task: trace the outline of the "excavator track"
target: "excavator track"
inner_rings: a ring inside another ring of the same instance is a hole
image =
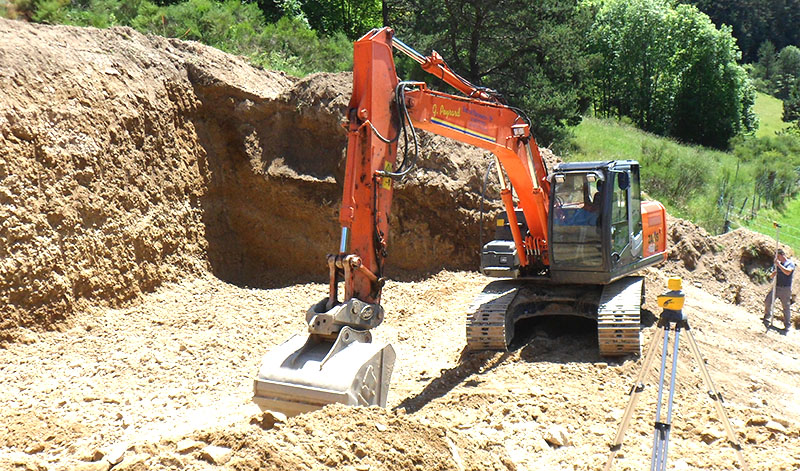
[[[468,310],[466,328],[467,350],[506,350],[508,343],[513,336],[513,322],[509,322],[507,318],[509,307],[514,300],[521,284],[510,281],[495,281],[486,286],[481,294],[477,296]]]
[[[604,287],[598,310],[598,339],[600,356],[621,356],[641,353],[641,338],[640,327],[641,311],[644,277],[626,277]]]
[[[506,280],[491,282],[475,299],[467,313],[466,333],[468,350],[506,350],[514,335],[515,323],[525,318],[542,315],[576,315],[597,320],[599,352],[601,356],[621,356],[641,353],[640,317],[644,282],[642,277],[633,276],[618,280],[606,286],[594,288],[587,286],[538,286],[522,281]]]

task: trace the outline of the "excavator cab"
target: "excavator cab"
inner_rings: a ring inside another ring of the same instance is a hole
[[[639,181],[639,163],[632,160],[595,162],[565,163],[559,164],[547,178],[550,182],[549,235],[549,265],[545,270],[540,267],[522,267],[505,212],[498,217],[495,239],[483,247],[481,271],[488,276],[511,278],[545,278],[552,283],[575,284],[608,284],[639,269],[664,259],[663,206],[656,202],[642,202]],[[523,210],[516,208],[516,218],[522,234],[526,234],[527,226]]]
[[[644,290],[643,277],[633,275],[637,270],[664,260],[666,251],[664,207],[659,202],[641,200],[638,162],[631,160],[558,164],[546,179],[551,183],[549,197],[547,266],[522,266],[506,213],[498,217],[495,239],[483,247],[481,268],[484,275],[508,279],[489,283],[468,312],[467,338],[469,349],[506,349],[515,336],[515,325],[521,320],[538,316],[577,316],[597,321],[599,352],[604,356],[635,354],[640,351],[640,310]],[[520,207],[515,209],[519,233],[529,237],[525,213]]]
[[[655,201],[642,202],[640,188],[639,163],[632,160],[619,161],[566,163],[558,165],[551,175],[551,203],[549,231],[550,249],[550,279],[556,283],[592,283],[605,285],[663,259],[665,246],[663,230],[665,226],[663,206]]]

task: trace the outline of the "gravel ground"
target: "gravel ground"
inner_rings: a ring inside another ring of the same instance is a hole
[[[508,353],[464,353],[463,312],[487,279],[472,272],[444,272],[416,282],[389,282],[385,292],[386,322],[376,331],[376,337],[394,344],[398,357],[387,409],[359,409],[336,406],[264,426],[265,419],[250,401],[252,384],[261,356],[273,345],[303,329],[303,312],[310,302],[325,295],[325,285],[306,284],[277,289],[243,289],[207,276],[163,287],[127,309],[91,309],[76,316],[63,332],[21,332],[19,343],[5,344],[0,356],[4,380],[0,386],[0,463],[34,469],[81,469],[92,464],[108,468],[116,450],[124,450],[124,460],[112,469],[254,469],[395,469],[487,469],[598,469],[603,464],[642,360],[606,361],[598,357],[594,328],[578,321],[553,319],[528,328],[525,346]],[[773,331],[765,332],[755,315],[688,284],[686,311],[713,379],[726,398],[726,407],[752,469],[800,469],[800,392],[800,350],[797,336],[784,337]],[[732,469],[737,464],[684,340],[680,357],[673,433],[669,457],[676,469]],[[642,469],[650,459],[657,376],[650,376],[615,469]],[[229,451],[218,466],[204,449],[210,444]],[[647,277],[653,292],[664,274],[651,268]],[[645,340],[656,330],[652,326],[644,329]]]

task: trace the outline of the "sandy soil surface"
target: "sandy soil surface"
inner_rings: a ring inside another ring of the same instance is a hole
[[[525,345],[510,353],[464,353],[464,309],[488,279],[470,272],[443,272],[418,282],[390,282],[385,289],[386,321],[376,336],[395,345],[398,357],[387,409],[359,409],[333,406],[273,424],[250,403],[252,379],[267,348],[302,330],[304,303],[325,296],[325,285],[307,284],[269,290],[240,288],[207,276],[164,287],[130,308],[86,310],[63,332],[21,333],[22,342],[4,345],[0,357],[4,380],[0,388],[0,421],[7,425],[0,434],[0,463],[25,469],[77,469],[91,464],[106,468],[122,452],[124,460],[113,469],[455,469],[597,469],[602,467],[642,360],[611,362],[598,358],[594,327],[568,318],[547,320],[527,327]],[[800,469],[800,339],[765,330],[755,315],[687,282],[687,312],[695,335],[752,469]],[[670,456],[674,469],[733,469],[737,464],[685,340],[680,355]],[[642,469],[650,460],[657,379],[654,372],[640,401],[615,469]],[[655,292],[668,272],[650,269],[647,279]],[[206,448],[211,444],[226,449],[217,466]],[[643,331],[648,340],[657,328],[650,326]]]

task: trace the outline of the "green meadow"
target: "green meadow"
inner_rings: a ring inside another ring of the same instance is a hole
[[[670,214],[693,221],[714,234],[722,233],[727,215],[732,229],[746,224],[751,229],[772,236],[776,235],[771,221],[776,220],[782,224],[782,241],[800,252],[800,199],[790,200],[781,211],[769,208],[761,208],[754,219],[751,212],[760,200],[754,194],[754,183],[762,169],[756,162],[742,162],[731,152],[726,152],[680,143],[674,140],[647,133],[621,121],[586,117],[580,124],[572,129],[574,136],[572,151],[562,153],[566,161],[584,161],[630,159],[640,161],[642,188],[650,197],[663,203]],[[787,126],[780,120],[781,102],[767,95],[759,95],[757,107],[761,124],[760,132],[767,128],[772,133]]]

